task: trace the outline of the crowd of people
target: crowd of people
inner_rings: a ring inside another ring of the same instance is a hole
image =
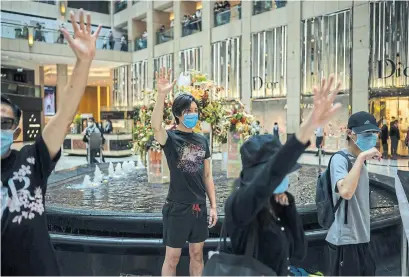
[[[1,216],[2,224],[1,275],[60,275],[59,265],[48,232],[44,204],[47,179],[60,157],[67,126],[72,122],[86,87],[90,67],[95,54],[97,39],[102,26],[92,35],[90,27],[91,17],[87,16],[87,26],[84,25],[84,12],[80,10],[80,24],[76,23],[73,12],[70,16],[75,35],[75,39],[63,28],[62,33],[78,59],[68,84],[59,97],[63,103],[34,144],[25,146],[19,151],[10,149],[14,139],[20,134],[21,110],[8,99],[1,97],[1,179],[2,205]],[[242,171],[236,182],[237,189],[226,199],[224,226],[231,241],[232,252],[236,255],[244,255],[250,239],[256,237],[256,253],[249,253],[257,260],[278,276],[289,275],[291,259],[304,259],[307,253],[307,244],[301,219],[297,211],[294,197],[287,191],[290,184],[289,174],[301,168],[297,161],[310,144],[311,137],[321,128],[334,118],[342,105],[333,103],[340,88],[340,83],[335,86],[333,76],[314,89],[314,103],[311,113],[301,125],[298,132],[283,145],[278,141],[279,127],[275,124],[273,135],[254,135],[241,146]],[[206,137],[192,131],[199,119],[200,105],[192,95],[180,94],[173,100],[172,111],[177,127],[169,131],[164,128],[163,117],[165,101],[177,82],[170,80],[171,72],[162,68],[156,74],[157,96],[151,122],[155,138],[162,147],[170,170],[170,188],[163,207],[163,242],[166,248],[162,272],[163,276],[174,276],[184,245],[189,241],[190,271],[191,276],[201,276],[204,268],[203,248],[211,227],[215,226],[218,220],[215,186],[211,169],[211,155],[210,144]],[[332,216],[327,236],[326,273],[332,276],[358,276],[375,274],[376,265],[369,247],[370,233],[369,180],[365,161],[381,158],[381,154],[375,147],[380,130],[374,117],[365,111],[350,115],[347,128],[347,147],[334,154],[330,160],[328,172],[330,176],[330,207],[337,206]],[[91,117],[84,135],[103,132]],[[106,126],[106,131],[113,131],[111,123]],[[209,199],[209,215],[205,199]]]
[[[231,15],[230,10],[231,6],[229,1],[218,1],[214,3],[214,7],[213,8],[214,14],[215,26],[217,26],[230,22],[230,17]]]
[[[202,20],[201,22],[202,17],[202,13],[200,9],[197,9],[195,13],[188,15],[184,15],[182,21],[183,36],[186,36],[191,34],[195,32],[200,32],[202,29]]]

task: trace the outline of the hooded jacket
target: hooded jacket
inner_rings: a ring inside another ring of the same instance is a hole
[[[268,145],[258,147],[244,151],[242,146],[241,152],[243,161],[243,168],[240,180],[240,186],[228,199],[225,206],[225,216],[227,232],[231,240],[232,249],[234,254],[243,255],[252,224],[258,224],[258,232],[257,259],[274,270],[278,276],[289,275],[290,271],[290,262],[292,258],[302,260],[306,254],[307,244],[304,233],[302,221],[296,209],[293,196],[286,191],[289,202],[288,206],[277,205],[272,198],[273,192],[278,186],[286,175],[296,166],[296,162],[308,145],[303,145],[294,137],[289,140],[272,155]],[[267,210],[274,208],[275,217]],[[268,214],[268,220],[264,220]]]

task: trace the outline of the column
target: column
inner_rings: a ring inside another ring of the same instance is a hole
[[[40,86],[41,98],[44,99],[44,66],[37,66],[35,70],[35,84],[36,86]],[[44,111],[44,107],[43,106],[43,110],[41,113],[41,128],[43,129],[45,125]]]
[[[241,93],[242,95],[241,100],[245,107],[246,111],[250,112],[251,106],[251,51],[251,22],[253,7],[253,1],[241,1],[242,9],[241,7],[242,15],[241,21],[242,27],[241,50]]]
[[[101,112],[101,88],[98,84],[97,89],[97,122],[101,122],[100,114]]]
[[[369,2],[365,2],[353,1],[353,19],[352,42],[353,40],[352,49],[352,59],[353,63],[352,70],[352,113],[360,111],[368,111],[368,87],[369,73],[368,69],[369,65],[370,45],[370,40],[369,36],[370,32],[370,11]]]
[[[182,37],[182,30],[181,17],[182,19],[184,13],[183,8],[183,2],[181,1],[174,1],[173,3],[174,19],[174,48],[173,61],[173,65],[174,75],[177,79],[180,73],[179,62],[179,53],[181,49],[180,42],[180,41]]]
[[[56,97],[57,105],[57,112],[59,111],[61,103],[61,96],[65,87],[66,87],[68,80],[68,66],[65,64],[57,64],[57,93]]]
[[[205,40],[204,38],[205,43],[203,43],[202,48],[202,61],[201,59],[202,67],[202,72],[211,76],[212,60],[212,54],[211,35],[213,23],[213,8],[214,2],[210,1],[202,1],[202,31],[205,35]]]
[[[147,58],[148,62],[148,86],[153,87],[154,75],[154,47],[156,44],[156,36],[154,20],[154,16],[153,1],[148,1],[147,4],[147,24],[148,40],[148,44],[147,46],[148,50],[148,54]]]
[[[298,131],[300,123],[300,99],[301,77],[301,9],[302,1],[287,1],[287,16],[288,20],[287,35],[287,104],[287,135],[289,136],[294,134]]]

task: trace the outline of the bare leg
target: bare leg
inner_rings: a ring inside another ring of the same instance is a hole
[[[162,276],[176,276],[176,268],[179,262],[181,254],[181,249],[179,248],[173,248],[166,246],[166,251],[164,263],[162,269]]]
[[[190,276],[201,276],[204,267],[203,254],[203,250],[204,242],[200,243],[191,243],[189,244],[190,264]]]

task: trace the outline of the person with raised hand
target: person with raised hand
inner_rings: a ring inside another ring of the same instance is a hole
[[[190,276],[201,276],[204,264],[203,257],[203,250],[204,242],[208,237],[208,229],[216,225],[217,218],[215,188],[211,171],[211,154],[208,140],[202,135],[192,132],[199,119],[199,104],[193,96],[186,94],[180,94],[173,101],[172,111],[177,127],[173,130],[166,131],[163,125],[163,117],[164,103],[167,96],[172,90],[176,82],[170,83],[171,70],[167,71],[163,68],[156,75],[158,95],[152,116],[152,126],[156,140],[162,147],[166,157],[170,172],[170,183],[169,192],[163,210],[163,241],[166,246],[166,252],[162,272],[162,276],[175,276],[182,249],[186,242],[189,241],[190,267]],[[209,223],[207,220],[206,193],[209,198],[210,206]]]
[[[76,57],[76,62],[70,79],[67,85],[59,96],[61,105],[58,107],[56,115],[52,118],[44,129],[41,135],[37,137],[34,144],[25,146],[19,151],[10,149],[13,139],[17,138],[21,130],[18,128],[21,115],[20,109],[9,100],[2,96],[1,103],[1,192],[2,196],[1,207],[1,275],[6,276],[14,275],[33,276],[60,275],[59,265],[49,236],[46,217],[44,211],[44,201],[48,178],[61,154],[60,150],[67,132],[67,127],[71,124],[85,90],[91,64],[95,56],[96,40],[102,27],[100,26],[92,36],[91,31],[91,16],[87,13],[85,22],[82,8],[79,12],[79,25],[71,11],[70,17],[74,31],[75,39],[70,36],[67,30],[60,29]]]
[[[288,191],[289,181],[289,174],[301,168],[296,162],[309,145],[309,140],[317,128],[326,125],[335,115],[342,105],[333,103],[340,88],[339,83],[331,93],[335,78],[331,76],[328,82],[324,79],[320,87],[314,89],[314,106],[310,115],[301,125],[297,134],[291,138],[282,146],[277,137],[267,134],[252,137],[243,144],[240,150],[243,168],[240,177],[237,181],[239,187],[227,200],[225,206],[225,227],[230,238],[233,252],[237,255],[243,255],[250,235],[256,234],[258,244],[255,258],[273,270],[279,276],[290,275],[291,258],[302,259],[306,254],[307,244],[304,233],[302,221],[296,210],[294,198]]]

